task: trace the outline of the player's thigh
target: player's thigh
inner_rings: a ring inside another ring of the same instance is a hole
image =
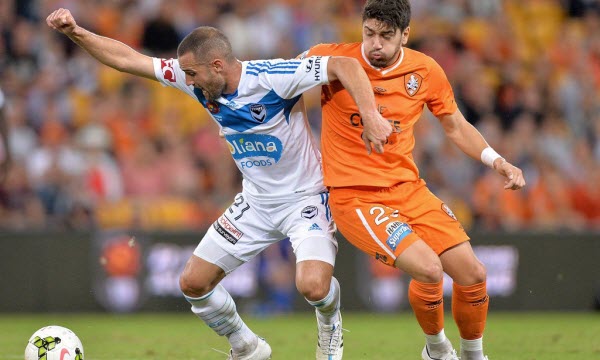
[[[419,239],[406,219],[397,208],[390,207],[386,199],[370,195],[364,191],[355,193],[351,189],[337,190],[332,192],[331,207],[333,218],[339,230],[348,241],[364,252],[388,265],[393,266],[396,259],[401,253]]]
[[[293,204],[290,204],[284,208],[279,209],[276,215],[277,222],[281,224],[279,230],[289,238],[295,255],[297,263],[308,261],[317,261],[334,266],[337,249],[337,241],[335,237],[335,226],[332,220],[330,210],[328,204],[328,193],[324,193],[307,197]]]

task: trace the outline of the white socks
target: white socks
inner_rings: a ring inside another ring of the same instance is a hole
[[[431,357],[436,358],[444,356],[452,351],[452,347],[451,343],[445,334],[443,329],[437,334],[431,335],[425,334],[428,352]]]
[[[482,338],[471,340],[466,340],[461,338],[461,359],[466,360],[484,360],[485,358],[483,353],[483,349]]]
[[[327,325],[331,325],[340,320],[338,314],[340,299],[340,288],[339,283],[335,277],[332,277],[329,293],[327,295],[324,299],[316,301],[311,301],[307,299],[308,303],[317,309],[316,311],[318,320],[323,324]]]
[[[185,299],[192,305],[191,310],[201,319],[214,331],[219,335],[227,337],[232,347],[234,353],[242,353],[249,349],[254,349],[258,340],[257,335],[252,332],[243,321],[237,312],[235,304],[232,298],[222,285],[218,284],[213,291],[201,297],[197,298],[188,297],[184,294]]]

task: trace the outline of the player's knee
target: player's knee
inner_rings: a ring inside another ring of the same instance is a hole
[[[426,283],[437,283],[443,280],[443,270],[441,262],[437,262],[431,262],[427,264],[423,264],[416,275],[412,277],[418,281]]]
[[[484,265],[480,261],[476,261],[471,264],[466,266],[465,266],[464,270],[452,276],[454,281],[458,284],[465,286],[468,286],[481,283],[485,281],[487,276],[487,271]]]
[[[486,281],[487,275],[487,271],[485,267],[482,263],[478,262],[476,263],[472,272],[472,284],[477,284]]]
[[[196,279],[191,276],[185,271],[180,275],[179,282],[180,289],[185,296],[194,297],[200,297],[205,295],[209,293],[213,289],[216,284],[214,285],[207,281],[203,281],[200,279]]]
[[[328,295],[330,286],[331,280],[325,281],[317,276],[312,276],[309,275],[296,278],[296,286],[299,292],[307,299],[311,301],[316,301],[324,299]]]

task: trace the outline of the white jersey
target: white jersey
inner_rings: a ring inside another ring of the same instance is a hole
[[[186,84],[185,75],[176,59],[153,59],[156,78],[164,85],[178,88],[199,101],[221,128],[231,154],[243,176],[244,193],[258,200],[270,203],[276,203],[319,193],[324,191],[321,163],[321,156],[311,134],[301,93],[317,86],[328,83],[327,70],[328,57],[320,57],[286,60],[281,59],[250,61],[241,62],[242,72],[238,89],[234,94],[224,95],[215,101],[208,101],[200,90]]]

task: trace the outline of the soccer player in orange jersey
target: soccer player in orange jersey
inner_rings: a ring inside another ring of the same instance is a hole
[[[508,162],[492,149],[481,135],[463,116],[457,107],[452,89],[441,67],[431,58],[420,52],[403,47],[409,38],[411,10],[409,0],[368,0],[363,11],[363,43],[319,44],[302,55],[335,55],[353,57],[359,60],[370,78],[380,112],[395,128],[382,153],[366,154],[361,136],[363,129],[358,111],[347,91],[337,82],[322,87],[322,147],[325,184],[330,188],[330,206],[339,230],[355,246],[386,264],[407,272],[412,278],[409,288],[409,301],[426,338],[426,344],[422,352],[422,359],[458,359],[456,352],[444,333],[443,292],[442,285],[444,271],[453,279],[452,313],[460,332],[460,360],[482,360],[487,358],[483,352],[482,338],[486,320],[489,300],[486,289],[486,268],[474,255],[468,236],[448,206],[429,191],[412,157],[415,142],[413,127],[423,113],[425,104],[439,120],[447,136],[467,155],[484,163],[506,179],[504,189],[516,190],[526,185],[522,171]]]

